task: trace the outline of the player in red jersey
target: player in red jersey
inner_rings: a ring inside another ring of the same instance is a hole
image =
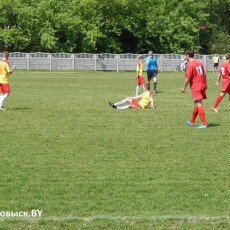
[[[204,109],[202,105],[202,100],[207,98],[206,97],[206,91],[207,87],[206,82],[206,74],[202,63],[194,58],[194,51],[192,50],[187,50],[185,54],[187,59],[189,62],[186,69],[184,86],[183,86],[180,91],[184,93],[186,88],[188,84],[190,84],[190,88],[192,93],[192,95],[194,102],[194,107],[191,120],[190,121],[186,121],[186,124],[190,126],[194,126],[194,123],[197,116],[199,114],[200,119],[202,123],[202,124],[197,127],[200,128],[207,128],[207,126]]]
[[[229,53],[225,55],[226,60],[225,61],[221,66],[219,72],[218,79],[217,77],[217,82],[215,84],[217,87],[219,84],[221,76],[222,78],[222,86],[220,95],[216,98],[216,100],[213,106],[212,107],[212,111],[217,112],[218,112],[217,108],[218,104],[219,104],[226,94],[227,92],[229,95],[229,101],[230,99],[230,53]]]
[[[0,62],[0,89],[1,93],[0,98],[0,111],[4,111],[3,104],[9,95],[10,94],[9,77],[14,71],[16,67],[14,65],[13,69],[10,69],[8,61],[9,55],[10,54],[6,51],[4,51],[2,55],[2,59]]]

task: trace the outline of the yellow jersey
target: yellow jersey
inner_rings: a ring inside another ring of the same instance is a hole
[[[217,64],[218,62],[219,64],[219,57],[218,56],[214,56],[213,59],[213,63]]]
[[[153,103],[153,99],[152,94],[150,91],[146,91],[144,92],[140,95],[141,99],[139,102],[138,102],[142,109],[146,108],[152,101]]]
[[[137,66],[137,70],[136,70],[138,73],[138,75],[143,76],[143,64],[142,63],[138,63]]]
[[[9,63],[5,61],[0,61],[0,84],[7,84],[8,82],[9,77],[10,73],[10,70]]]

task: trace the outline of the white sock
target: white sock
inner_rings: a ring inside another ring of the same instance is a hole
[[[0,97],[0,106],[1,108],[4,100],[4,94],[1,94]]]
[[[140,94],[139,93],[139,85],[137,85],[136,88],[136,95]]]
[[[3,104],[7,98],[8,96],[8,94],[2,94],[4,95],[0,96],[0,107],[4,106],[3,105]]]
[[[128,106],[117,107],[117,109],[121,110],[130,109],[130,105],[126,105]]]
[[[116,103],[114,103],[115,106],[125,104],[126,103],[126,99],[122,100]]]

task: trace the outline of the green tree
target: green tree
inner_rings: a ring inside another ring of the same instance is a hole
[[[18,0],[6,1],[0,0],[0,8],[1,12],[0,25],[0,51],[7,48],[11,51],[34,52],[105,52],[122,53],[126,52],[133,53],[144,53],[151,49],[158,53],[181,53],[188,48],[192,48],[197,52],[208,53],[218,49],[219,52],[224,52],[229,46],[222,47],[220,44],[228,44],[229,39],[230,21],[229,15],[230,7],[230,0],[211,0],[207,1],[203,0],[141,0],[71,0],[67,1],[61,0]],[[203,25],[207,27],[205,30],[198,29]]]
[[[230,34],[230,0],[210,0],[208,1],[204,1],[206,4],[205,12],[208,14],[208,26],[206,30],[205,31],[201,31],[201,36],[202,34],[200,41],[201,47],[203,47],[204,53],[221,53],[223,54],[230,51],[230,42],[229,38]]]

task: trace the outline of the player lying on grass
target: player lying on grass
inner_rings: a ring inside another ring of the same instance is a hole
[[[127,97],[127,98],[120,101],[116,103],[113,103],[109,102],[109,104],[112,108],[122,110],[134,108],[142,109],[146,108],[150,105],[152,110],[153,109],[154,109],[153,99],[152,94],[150,91],[150,87],[148,83],[145,83],[143,86],[144,92],[140,95],[133,97]],[[118,107],[118,105],[126,104],[127,103],[129,104],[125,106],[122,106]],[[137,101],[137,99],[140,99],[140,101]]]
[[[219,104],[226,94],[227,92],[229,95],[229,101],[230,99],[230,53],[229,53],[225,55],[225,59],[226,58],[224,62],[221,66],[219,72],[218,79],[217,77],[217,82],[215,84],[217,87],[219,84],[221,76],[222,78],[222,85],[221,92],[218,97],[217,97],[215,102],[212,108],[212,111],[217,112],[218,112],[217,108],[218,104]]]

